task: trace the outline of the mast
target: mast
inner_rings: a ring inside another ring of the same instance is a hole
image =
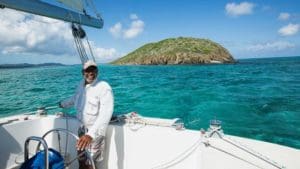
[[[76,23],[96,28],[100,28],[99,29],[103,27],[103,22],[102,18],[95,18],[88,15],[86,15],[79,13],[74,12],[70,10],[53,5],[43,2],[39,0],[0,0],[0,7],[3,8],[5,7],[30,13],[38,15],[44,16],[69,22]]]

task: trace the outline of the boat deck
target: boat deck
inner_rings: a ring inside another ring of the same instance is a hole
[[[233,136],[225,135],[221,138],[215,137],[207,137],[207,133],[193,130],[177,130],[173,127],[165,127],[154,125],[115,122],[110,125],[107,132],[106,141],[106,151],[102,165],[102,168],[108,169],[138,169],[142,168],[157,169],[167,168],[178,169],[241,169],[281,168],[296,169],[300,169],[300,150],[275,144],[244,138]],[[52,115],[45,116],[29,115],[22,115],[6,118],[2,118],[0,122],[0,134],[2,137],[0,147],[1,151],[0,158],[0,169],[18,168],[23,159],[24,143],[27,137],[32,136],[41,136],[49,130],[55,128],[67,128],[75,134],[79,123],[75,118],[69,118]],[[69,138],[67,148],[70,158],[76,155],[75,145],[76,140]],[[58,147],[57,136],[54,134],[46,138],[49,147]],[[32,155],[35,151],[36,143],[30,145],[30,151]],[[66,136],[60,138],[63,144],[66,140]],[[77,168],[77,162],[76,162],[69,168]],[[66,145],[62,145],[62,149],[65,149]],[[164,120],[158,119],[160,123]]]

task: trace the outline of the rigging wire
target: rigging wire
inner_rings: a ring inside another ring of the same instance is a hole
[[[88,39],[88,36],[86,36],[86,40],[90,51],[90,53],[94,62],[96,62],[93,51],[91,47],[90,43]]]
[[[87,36],[85,32],[79,24],[72,23],[71,27],[72,29],[72,34],[74,38],[75,44],[81,60],[82,64],[86,62],[89,58],[86,51],[85,47],[82,40],[83,39],[85,38],[86,40],[90,55],[92,60],[95,61],[95,58],[89,41]]]
[[[83,30],[80,26],[81,25],[77,25],[74,23],[71,24],[72,33],[76,47],[81,60],[82,64],[86,62],[88,60],[88,56],[87,55],[83,44],[81,39],[85,37],[86,36],[84,31]]]
[[[81,17],[79,14],[80,23],[71,22],[71,27],[72,33],[74,40],[77,52],[78,52],[82,64],[83,64],[89,60],[94,60],[92,61],[96,62],[92,48],[87,36],[87,35],[81,26]],[[100,15],[94,5],[93,1],[89,0],[89,3],[87,0],[85,1],[88,7],[88,4],[94,11],[98,19],[101,19]],[[89,59],[88,54],[85,48],[88,46],[88,48],[91,59]],[[75,19],[73,17],[70,13],[68,17],[69,17],[71,21]],[[83,13],[86,15],[88,15],[85,9],[83,9]],[[85,39],[87,45],[84,45],[83,39]]]

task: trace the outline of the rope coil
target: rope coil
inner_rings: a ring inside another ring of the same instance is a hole
[[[176,129],[177,130],[181,130],[185,129],[184,127],[184,123],[178,118],[177,118],[170,120],[160,120],[149,118],[145,118],[135,112],[132,112],[125,115],[120,116],[118,117],[118,121],[122,121],[126,122],[131,130],[136,131],[146,126],[147,125],[165,127],[171,127]]]

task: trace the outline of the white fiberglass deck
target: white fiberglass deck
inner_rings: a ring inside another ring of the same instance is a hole
[[[288,169],[300,169],[300,150],[269,143],[237,137],[225,135],[224,139],[216,138],[208,138],[203,134],[198,131],[188,130],[176,130],[170,127],[163,127],[147,125],[145,126],[141,125],[123,124],[116,123],[109,126],[106,141],[106,153],[102,168],[107,169],[158,169],[162,168],[185,169],[251,169],[264,168],[268,169],[277,168],[273,164],[284,167]],[[10,121],[15,118],[19,119],[23,119],[24,116],[5,118],[0,119],[0,132],[1,138],[0,151],[0,169],[5,169],[17,167],[16,161],[21,162],[23,158],[24,144],[25,139],[30,136],[41,136],[47,131],[54,128],[66,128],[66,118],[51,116],[40,117],[34,115],[30,115],[28,120],[20,120]],[[234,146],[231,142],[253,151],[258,152],[263,159],[269,158],[271,164],[254,156],[238,147]],[[68,129],[75,133],[79,124],[75,118],[68,119]],[[76,156],[75,144],[75,140],[71,137],[69,137],[68,152]],[[54,134],[47,137],[47,142],[50,147],[57,147],[57,136]],[[34,144],[30,144],[30,151],[33,153],[36,147]],[[77,162],[76,162],[69,168],[77,168]],[[66,137],[62,137],[63,144]],[[65,144],[61,146],[64,149]],[[229,140],[230,142],[224,141]]]

